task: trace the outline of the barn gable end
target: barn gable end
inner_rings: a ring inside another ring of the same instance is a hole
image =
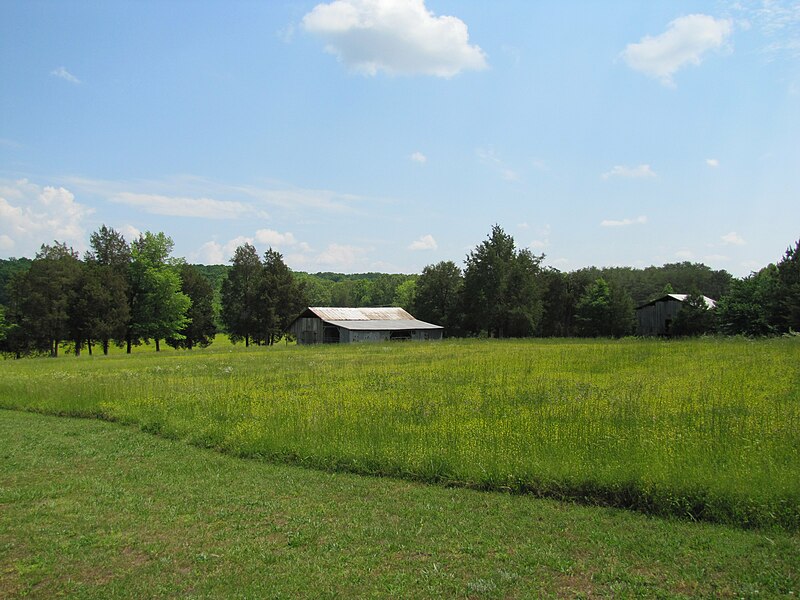
[[[646,336],[669,335],[672,325],[688,295],[670,293],[636,308],[637,324],[637,335]],[[710,308],[714,308],[716,304],[714,300],[704,296],[705,303]]]

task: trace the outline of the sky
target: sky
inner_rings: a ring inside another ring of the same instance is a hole
[[[517,246],[545,256],[543,264],[566,272],[589,266],[645,266],[692,260],[741,277],[779,259],[800,237],[800,1],[699,1],[360,0],[314,1],[3,0],[0,4],[0,258],[33,256],[42,244],[58,240],[85,252],[90,234],[104,224],[123,233],[129,241],[143,231],[164,232],[175,241],[174,255],[193,263],[227,264],[237,246],[249,241],[261,252],[274,247],[294,271],[419,273],[427,265],[450,259],[460,266],[496,223],[515,238]]]

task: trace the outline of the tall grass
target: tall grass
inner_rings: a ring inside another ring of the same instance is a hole
[[[493,489],[504,489],[633,508],[655,514],[686,516],[747,526],[776,526],[800,530],[800,339],[780,339],[759,341],[708,339],[692,341],[448,341],[441,343],[259,348],[248,351],[213,350],[120,356],[7,361],[0,363],[0,407],[96,417],[137,424],[146,430],[239,455],[287,460],[317,467],[391,475]]]

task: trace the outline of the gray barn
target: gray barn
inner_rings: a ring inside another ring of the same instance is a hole
[[[440,340],[443,336],[443,327],[418,320],[401,308],[391,307],[365,308],[309,307],[294,320],[288,330],[296,337],[298,344],[331,343],[340,343],[399,340]]]
[[[688,295],[670,293],[636,308],[636,313],[638,324],[637,335],[647,336],[660,335],[669,335],[672,325]],[[716,303],[713,299],[703,296],[707,307],[714,308]]]

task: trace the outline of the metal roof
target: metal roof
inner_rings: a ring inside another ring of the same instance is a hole
[[[642,308],[653,305],[658,302],[667,300],[668,299],[673,299],[683,303],[689,295],[685,294],[668,293],[658,298],[644,304],[636,308]],[[702,296],[708,309],[716,307],[716,301],[706,296]]]
[[[414,317],[400,307],[368,307],[356,308],[334,307],[309,307],[307,310],[312,312],[321,319],[328,322],[337,321],[415,321]]]
[[[323,319],[326,323],[349,330],[364,331],[385,331],[408,330],[436,330],[443,329],[443,327],[415,319],[411,318],[402,320],[398,319],[381,320],[377,319],[367,320],[331,320]]]

